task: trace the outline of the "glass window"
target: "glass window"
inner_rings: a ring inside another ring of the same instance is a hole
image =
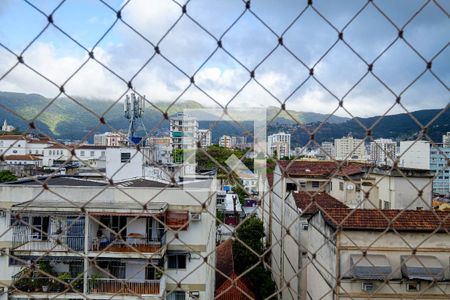
[[[127,163],[129,162],[131,157],[131,153],[129,152],[125,152],[121,153],[121,163]]]
[[[186,254],[168,254],[168,269],[186,269]]]

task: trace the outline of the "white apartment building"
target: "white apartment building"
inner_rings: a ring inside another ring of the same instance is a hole
[[[349,137],[344,137],[339,139],[335,139],[334,144],[336,151],[336,160],[365,160],[365,149],[364,140],[360,139],[353,138],[352,136],[347,136]]]
[[[21,135],[0,135],[0,154],[7,155],[23,155],[27,154],[27,139],[25,136]]]
[[[72,159],[77,160],[90,167],[97,169],[102,169],[106,168],[106,152],[107,146],[102,146],[92,145],[84,144],[86,145],[81,145],[75,148],[75,155],[77,156]]]
[[[224,135],[220,137],[219,142],[219,146],[227,148],[232,148],[231,140],[231,136],[225,135]]]
[[[215,202],[211,192],[214,180],[199,181],[181,186],[147,180],[140,178],[110,185],[106,182],[65,176],[49,178],[46,182],[50,190],[43,190],[41,184],[31,180],[24,180],[11,184],[0,184],[0,271],[0,283],[3,288],[0,299],[82,299],[86,297],[94,299],[166,299],[170,300],[187,299],[214,299],[215,263]],[[39,258],[34,270],[29,267]],[[38,270],[50,273],[50,277]]]
[[[196,148],[196,143],[198,140],[198,122],[196,118],[188,116],[181,112],[179,112],[174,115],[170,117],[169,121],[170,125],[170,135],[172,147],[172,150],[178,149],[191,150]]]
[[[43,160],[42,159],[43,166],[58,166],[63,165],[67,163],[71,160],[72,155],[71,154],[71,149],[69,145],[56,144],[48,147],[44,149]]]
[[[384,211],[361,209],[356,210],[335,208],[317,212],[310,220],[308,228],[308,244],[305,262],[307,277],[302,283],[308,299],[366,299],[370,298],[399,299],[447,299],[450,292],[450,275],[449,271],[450,241],[448,234],[450,223],[447,212],[388,210]]]
[[[336,149],[333,142],[322,142],[321,145],[320,149],[320,153],[319,155],[327,160],[332,160],[336,158]]]
[[[126,134],[119,132],[104,132],[106,133],[99,134],[95,134],[94,137],[94,145],[101,146],[116,147],[124,145],[127,141],[127,137]]]
[[[450,132],[447,132],[446,134],[442,136],[442,139],[443,147],[449,147],[450,149]]]
[[[198,129],[198,139],[201,148],[206,148],[212,145],[212,133],[210,129]]]
[[[397,154],[397,143],[391,139],[377,139],[370,143],[370,161],[378,165],[392,165],[396,158]]]
[[[172,163],[172,152],[171,141],[170,137],[152,137],[148,139],[148,147],[150,148],[149,159],[151,164],[168,164]]]
[[[284,157],[290,157],[291,141],[291,135],[283,132],[278,132],[280,133],[273,134],[268,136],[268,140],[267,147],[268,156],[273,157],[276,153],[276,159],[280,159]]]
[[[399,155],[398,153],[399,166],[408,168],[425,169],[430,170],[430,144],[428,141],[424,141],[418,140],[420,141],[401,141],[400,144]]]

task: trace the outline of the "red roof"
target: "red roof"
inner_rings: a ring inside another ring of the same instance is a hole
[[[316,193],[312,192],[310,193],[302,191],[300,192],[294,192],[293,194],[294,200],[298,208],[302,210],[302,213],[315,213],[318,209],[341,208],[348,208],[347,206],[335,198],[326,193],[322,192]]]
[[[21,135],[0,135],[0,140],[26,140],[25,136]]]
[[[249,285],[244,278],[236,278],[238,277],[234,270],[234,266],[232,245],[232,240],[230,239],[217,246],[216,251],[216,270],[215,295],[217,300],[239,300],[256,299],[255,295],[249,287]],[[233,285],[233,280],[236,283]],[[223,274],[227,276],[226,278]]]
[[[272,173],[267,173],[267,180],[270,188],[274,187],[273,186],[273,184],[274,174]]]
[[[290,177],[298,177],[319,176],[328,177],[334,174],[339,175],[345,175],[347,176],[364,172],[364,168],[369,166],[368,164],[357,162],[345,161],[347,162],[337,161],[319,161],[297,160],[292,161],[278,161],[278,164],[283,172]]]
[[[41,158],[39,158],[33,155],[27,154],[25,155],[7,155],[2,158],[6,161],[7,160],[11,160],[28,161],[34,161],[41,160]]]
[[[353,209],[331,208],[322,213],[326,221],[333,227],[341,226],[341,228],[359,230],[367,229],[374,230],[384,230],[388,228],[400,231],[450,231],[450,212],[406,210],[389,210],[367,209]]]

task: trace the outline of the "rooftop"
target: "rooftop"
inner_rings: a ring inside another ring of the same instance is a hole
[[[322,161],[300,160],[288,161],[282,160],[277,162],[283,173],[290,177],[299,177],[320,176],[327,177],[333,175],[343,175],[348,176],[356,174],[363,173],[369,165],[364,163],[345,161],[347,162],[335,161]]]
[[[0,135],[0,140],[26,140],[26,137],[22,135]]]
[[[34,178],[20,179],[16,181],[8,183],[8,185],[18,185],[37,186],[41,186],[45,183],[49,186],[106,186],[107,184],[106,182],[95,180],[86,179],[82,177],[71,176],[65,175],[57,175],[55,176],[46,176],[38,177]]]
[[[355,210],[343,208],[331,208],[321,213],[327,223],[334,228],[340,227],[344,229],[353,230],[368,230],[383,231],[389,228],[390,230],[394,229],[400,231],[423,231],[427,232],[440,231],[450,231],[450,215],[448,212],[407,210],[389,210],[367,209],[355,209]]]
[[[37,161],[42,159],[33,155],[28,154],[22,155],[16,154],[18,155],[7,155],[2,158],[5,160],[11,160],[28,161]]]
[[[297,206],[301,210],[303,214],[312,214],[316,212],[320,209],[341,208],[348,208],[347,206],[335,198],[326,193],[322,192],[316,193],[312,192],[310,193],[302,191],[292,193],[295,202]]]

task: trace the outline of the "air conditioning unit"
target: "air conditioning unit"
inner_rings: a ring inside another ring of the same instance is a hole
[[[200,299],[200,292],[198,291],[190,291],[189,293],[189,297],[192,299],[196,299],[196,300]]]
[[[191,221],[200,221],[201,219],[201,213],[193,213],[189,214],[191,215]]]
[[[362,285],[362,291],[367,292],[372,292],[374,289],[375,288],[373,282],[363,282]]]

